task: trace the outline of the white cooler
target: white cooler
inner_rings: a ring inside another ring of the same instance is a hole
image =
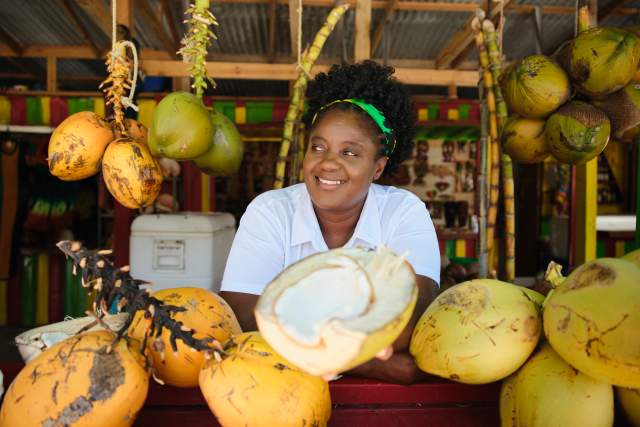
[[[138,216],[131,225],[130,252],[131,277],[151,282],[154,290],[176,287],[191,286],[205,288],[219,293],[222,278],[226,262],[235,233],[235,219],[230,213],[209,213],[181,212],[180,213],[143,215]]]

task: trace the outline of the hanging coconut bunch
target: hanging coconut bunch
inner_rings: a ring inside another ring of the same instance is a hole
[[[640,62],[640,38],[633,33],[620,28],[606,27],[596,27],[579,33],[575,38],[561,48],[557,55],[558,59],[568,73],[576,89],[586,95],[598,97],[606,95],[621,89],[629,83],[636,73]]]
[[[174,320],[181,323],[185,329],[193,331],[195,339],[209,339],[215,342],[223,343],[242,332],[234,313],[228,305],[220,296],[206,289],[189,287],[162,289],[151,294],[168,306],[185,308],[173,316]],[[147,346],[146,350],[151,359],[155,375],[159,380],[169,385],[180,387],[197,387],[199,373],[205,357],[203,352],[195,351],[182,341],[175,343],[177,351],[172,351],[171,332],[165,329],[157,329],[154,336],[146,336]],[[145,341],[145,335],[149,329],[143,311],[137,311],[127,334],[141,341]]]
[[[427,373],[467,384],[483,384],[501,380],[519,369],[535,349],[542,330],[541,301],[545,298],[534,291],[504,282],[488,279],[478,279],[455,285],[441,294],[429,306],[419,320],[411,338],[410,351],[420,369]]]
[[[640,333],[640,267],[626,259],[602,258],[584,264],[575,269],[566,279],[553,277],[550,272],[548,280],[557,285],[546,300],[543,314],[545,333],[549,342],[556,352],[570,365],[593,378],[614,385],[631,388],[640,388]]]
[[[249,332],[237,336],[225,346],[226,355],[218,358],[212,358],[204,363],[199,376],[200,389],[209,407],[223,427],[246,426],[257,427],[286,426],[326,426],[331,414],[331,400],[327,381],[302,371],[275,352],[265,341],[258,332]]]
[[[539,119],[546,117],[567,101],[571,94],[571,88],[568,76],[562,68],[551,58],[541,55],[533,55],[525,58],[507,67],[500,76],[499,81],[503,96],[510,112],[526,118]]]
[[[545,128],[547,147],[550,152],[558,161],[566,163],[582,163],[598,156],[604,149],[609,141],[611,130],[610,120],[604,112],[585,102],[579,101],[573,101],[563,106],[550,116],[547,120]]]
[[[515,161],[521,163],[538,163],[544,161],[550,154],[546,144],[546,140],[544,130],[546,121],[538,119],[529,119],[512,116],[507,121],[502,130],[501,137],[501,142],[504,152],[508,155]]]
[[[593,427],[612,427],[614,418],[613,386],[592,378],[576,370],[568,364],[545,342],[535,354],[518,371],[503,382],[500,395],[500,418],[502,427],[555,427],[570,426]]]
[[[256,305],[255,314],[259,330],[266,341],[282,356],[306,372],[327,378],[350,369],[386,352],[408,323],[417,299],[417,288],[413,270],[407,261],[384,248],[373,251],[358,249],[337,249],[313,255],[290,266],[279,275],[265,288]]]
[[[197,0],[185,13],[190,16],[186,21],[188,29],[181,42],[182,46],[178,53],[182,55],[184,62],[189,63],[189,72],[193,79],[192,87],[195,91],[195,95],[187,92],[174,92],[163,98],[154,111],[152,123],[149,134],[149,147],[153,155],[181,161],[192,160],[205,173],[219,175],[230,175],[236,173],[240,166],[244,150],[243,141],[236,127],[230,120],[221,118],[222,114],[210,110],[202,102],[203,95],[209,83],[215,88],[215,81],[207,74],[206,59],[209,44],[217,38],[211,27],[219,24],[209,9],[209,0]]]

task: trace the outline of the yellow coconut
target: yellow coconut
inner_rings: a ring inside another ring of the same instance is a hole
[[[575,368],[596,379],[615,385],[632,388],[640,388],[640,296],[640,267],[626,260],[611,258],[602,258],[584,264],[576,269],[548,296],[543,313],[545,333],[550,343],[560,356]]]
[[[535,349],[542,329],[538,302],[528,294],[534,292],[499,280],[483,279],[464,282],[450,288],[438,296],[421,317],[414,330],[410,345],[410,351],[420,369],[426,372],[463,383],[476,384],[490,383],[506,377],[518,369]]]
[[[149,374],[143,367],[144,362],[141,358],[137,341],[131,340],[130,346],[122,339],[108,353],[107,348],[112,343],[114,335],[106,331],[95,331],[74,336],[51,347],[22,369],[9,388],[0,411],[0,427],[13,427],[71,426],[76,427],[123,427],[133,425],[137,413],[143,405],[147,395]]]
[[[640,427],[640,389],[631,389],[619,387],[615,387],[616,393],[621,406],[625,414],[633,427]]]
[[[307,372],[327,377],[364,363],[387,349],[401,333],[411,317],[417,298],[417,288],[413,269],[405,260],[386,249],[380,248],[375,251],[360,249],[338,249],[314,255],[290,266],[268,285],[257,303],[255,314],[259,330],[266,341],[288,360]]]
[[[228,350],[228,357],[218,362],[214,357],[205,363],[200,374],[200,388],[211,410],[223,427],[245,426],[249,427],[326,426],[331,414],[331,400],[327,382],[318,377],[310,375],[298,369],[276,353],[264,340],[258,332],[247,332],[235,338],[236,344]]]
[[[522,368],[503,382],[500,397],[500,414],[502,427],[562,427],[569,426],[592,427],[612,427],[614,418],[613,390],[611,385],[596,380],[576,370],[567,363],[545,342],[541,347],[526,363]]]
[[[622,258],[626,260],[630,261],[640,267],[640,249],[637,249],[624,255]]]
[[[51,174],[65,181],[71,181],[85,179],[97,173],[100,169],[100,162],[107,146],[114,138],[112,129],[108,122],[93,112],[83,111],[67,117],[54,131],[50,139],[48,149],[48,163]]]
[[[172,317],[194,331],[194,337],[198,339],[212,338],[224,344],[231,336],[241,334],[241,329],[233,311],[221,297],[206,289],[191,287],[180,287],[161,290],[152,294],[167,305],[181,307],[186,310],[177,313]],[[155,375],[169,385],[180,387],[196,387],[198,383],[198,377],[204,358],[203,353],[187,346],[180,340],[176,340],[177,352],[173,351],[170,340],[170,332],[164,328],[159,339],[148,337],[147,349],[153,363]],[[144,336],[146,327],[145,320],[142,312],[137,312],[129,330],[129,335],[141,340]]]
[[[127,138],[123,138],[112,142],[105,151],[102,163],[103,169],[103,176],[106,186],[115,199],[124,206],[131,209],[135,209],[148,206],[155,200],[160,192],[163,178],[161,168],[157,160],[151,154],[146,144]]]
[[[508,120],[503,129],[501,136],[501,140],[504,151],[515,161],[521,163],[536,163],[541,162],[550,155],[547,148],[544,131],[546,121],[542,120],[513,117]]]

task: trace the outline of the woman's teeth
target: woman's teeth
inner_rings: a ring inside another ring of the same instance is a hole
[[[318,177],[317,178],[320,183],[327,185],[338,185],[344,183],[344,181],[336,180],[328,180]]]

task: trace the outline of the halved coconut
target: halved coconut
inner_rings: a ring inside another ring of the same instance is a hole
[[[371,359],[388,348],[400,334],[408,322],[414,309],[418,293],[413,268],[403,258],[384,248],[373,251],[358,249],[338,249],[311,256],[290,266],[269,284],[258,301],[255,312],[258,327],[265,340],[282,356],[303,370],[315,375],[326,376],[345,371]]]

